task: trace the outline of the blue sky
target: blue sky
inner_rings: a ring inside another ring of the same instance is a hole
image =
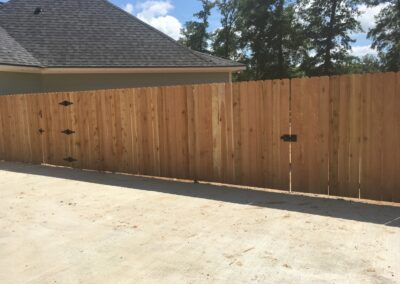
[[[184,23],[192,19],[193,14],[201,9],[201,3],[197,0],[108,0],[113,3],[167,34],[173,38],[178,39],[180,35],[180,29],[183,27]],[[353,37],[356,41],[353,45],[352,51],[354,55],[361,56],[368,53],[372,54],[376,54],[376,51],[371,49],[370,46],[371,42],[366,37],[366,33],[354,34]],[[365,31],[366,31],[374,25],[374,17],[382,9],[383,5],[378,6],[373,8],[361,7],[363,14],[359,19]],[[215,8],[210,19],[210,31],[213,31],[219,27],[219,16],[218,12]]]

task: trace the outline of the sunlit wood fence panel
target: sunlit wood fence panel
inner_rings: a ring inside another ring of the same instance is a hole
[[[225,183],[331,195],[393,201],[400,201],[400,153],[398,145],[400,138],[400,75],[395,73],[351,75],[233,83],[76,92],[0,96],[0,159],[32,163],[42,163],[88,169]]]

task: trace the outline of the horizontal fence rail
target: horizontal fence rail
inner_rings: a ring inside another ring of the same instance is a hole
[[[42,163],[80,168],[234,184],[322,194],[400,202],[400,149],[400,73],[381,73],[379,74],[351,75],[233,83],[76,92],[0,96],[0,160]]]

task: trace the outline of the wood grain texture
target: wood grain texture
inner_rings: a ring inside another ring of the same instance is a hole
[[[362,198],[390,201],[400,201],[399,193],[400,181],[398,172],[399,166],[398,161],[400,158],[398,147],[400,114],[399,116],[400,94],[398,82],[399,74],[391,73],[384,74],[374,74],[368,75],[363,83],[363,88],[364,94],[362,108],[363,117],[362,124],[362,129],[363,137],[361,145],[361,185],[360,192]]]
[[[336,76],[331,78],[331,84],[330,101],[331,105],[329,131],[329,153],[330,161],[329,166],[330,170],[329,174],[329,192],[331,195],[352,197],[359,197],[360,154],[361,128],[361,95],[362,79],[360,75],[345,75],[343,76]]]
[[[292,190],[302,192],[328,194],[328,167],[329,163],[328,154],[329,104],[329,78],[325,77],[317,77],[313,78],[296,79],[292,80],[291,92],[291,104],[292,134],[298,135],[298,142],[292,143]]]

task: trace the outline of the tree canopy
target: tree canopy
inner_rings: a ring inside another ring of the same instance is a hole
[[[368,37],[373,40],[372,47],[377,49],[379,51],[379,55],[383,63],[383,67],[385,71],[400,71],[400,0],[392,0],[390,1],[376,1],[372,4],[379,4],[379,2],[384,2],[388,4],[386,7],[381,10],[376,19],[376,26],[368,32]]]
[[[384,71],[399,71],[400,65],[400,0],[236,0],[201,0],[202,8],[198,13],[194,14],[195,20],[187,22],[182,32],[181,43],[197,51],[210,53],[224,58],[244,62],[247,66],[247,70],[239,75],[236,79],[271,79],[303,76]],[[378,56],[368,55],[361,57],[351,56],[351,44],[355,42],[354,35],[360,32],[367,32],[369,37],[372,41],[372,47],[378,51]],[[360,10],[361,5],[375,6],[380,4],[386,5],[376,18],[376,25],[368,31],[363,31],[359,22]],[[221,17],[220,27],[213,32],[208,32],[210,15],[214,11],[218,11]]]
[[[209,24],[208,19],[211,14],[211,10],[215,7],[215,2],[208,0],[200,0],[202,4],[202,10],[195,14],[194,13],[194,17],[198,19],[198,21],[190,21],[185,24],[185,28],[182,31],[183,36],[180,40],[180,42],[190,48],[202,52],[207,53],[209,52],[208,47],[208,40],[210,39],[210,35],[207,31]]]

